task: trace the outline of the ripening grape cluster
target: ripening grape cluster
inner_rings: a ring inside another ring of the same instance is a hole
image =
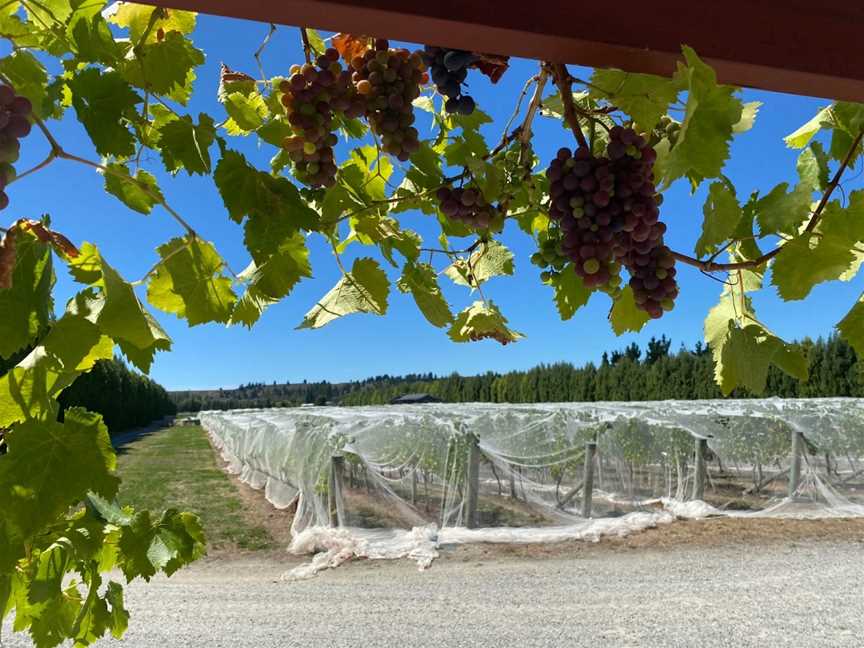
[[[621,285],[620,268],[626,267],[631,277],[630,283],[637,306],[654,318],[659,318],[665,310],[670,310],[678,293],[673,256],[662,240],[667,226],[658,220],[660,199],[653,183],[653,167],[657,153],[634,130],[617,126],[612,128],[605,156],[594,156],[587,148],[561,149],[546,172],[550,182],[550,217],[558,223],[562,233],[561,248],[586,286],[601,289],[616,295]]]
[[[31,127],[30,118],[32,111],[32,103],[25,97],[17,95],[13,87],[0,83],[0,210],[5,209],[9,203],[9,198],[5,191],[6,186],[17,176],[13,164],[18,160],[20,151],[20,139],[25,137],[30,133]]]
[[[441,212],[450,219],[464,224],[474,229],[485,229],[491,227],[497,227],[504,220],[499,208],[488,203],[478,189],[470,187],[464,188],[452,188],[444,185],[438,189],[436,194]]]
[[[0,240],[0,289],[8,289],[12,287],[12,276],[16,261],[16,241],[13,233],[10,229]]]
[[[373,132],[381,137],[383,150],[395,156],[402,161],[407,161],[420,146],[417,128],[413,128],[414,118],[412,101],[420,95],[420,85],[429,81],[421,55],[417,52],[411,53],[404,49],[390,49],[388,40],[376,39],[374,47],[361,56],[356,57],[350,62],[353,69],[352,79],[357,92],[364,100],[366,117]]]
[[[467,77],[468,67],[477,60],[476,55],[468,51],[448,49],[426,45],[421,55],[429,71],[431,78],[439,93],[447,98],[444,107],[447,112],[468,115],[472,114],[475,108],[475,103],[472,97],[462,94],[462,85]]]
[[[333,148],[337,141],[334,131],[334,116],[338,114],[349,118],[362,116],[365,107],[364,102],[356,95],[351,79],[351,73],[341,67],[337,50],[331,48],[317,58],[314,65],[310,64],[292,66],[290,78],[281,81],[282,103],[295,134],[284,139],[283,146],[295,166],[295,175],[301,181],[312,186],[328,187],[334,185],[337,168]]]

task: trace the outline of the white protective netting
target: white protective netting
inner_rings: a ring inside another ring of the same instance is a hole
[[[535,404],[435,404],[395,406],[293,408],[202,413],[200,420],[232,471],[253,488],[264,489],[267,499],[278,508],[295,507],[292,550],[298,553],[320,551],[314,562],[291,575],[299,579],[355,556],[371,558],[412,557],[424,568],[436,557],[438,544],[472,542],[547,542],[625,534],[683,517],[703,517],[710,514],[745,516],[832,517],[864,516],[864,399],[767,399],[751,400]],[[586,446],[590,441],[597,444],[591,467],[590,519],[585,518]],[[697,439],[703,439],[703,501],[697,501]],[[793,444],[798,445],[799,470],[793,470]]]

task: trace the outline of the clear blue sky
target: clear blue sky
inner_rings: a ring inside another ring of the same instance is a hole
[[[155,313],[174,340],[174,351],[158,355],[151,375],[170,389],[228,387],[252,381],[347,380],[385,373],[427,372],[464,374],[527,368],[543,362],[568,361],[579,364],[598,360],[603,351],[664,334],[673,339],[673,348],[702,339],[702,320],[719,295],[721,285],[689,267],[680,270],[681,295],[674,311],[648,324],[640,334],[616,338],[605,321],[610,301],[600,293],[570,321],[561,323],[552,300],[552,289],[539,284],[538,270],[528,262],[533,242],[511,224],[502,238],[516,253],[516,276],[493,279],[483,291],[500,306],[513,328],[527,335],[523,341],[504,347],[492,341],[454,345],[443,331],[428,325],[410,298],[392,289],[388,316],[351,315],[316,331],[294,331],[304,314],[339,278],[330,251],[316,235],[310,242],[314,279],[302,282],[286,300],[270,309],[253,330],[211,324],[192,328],[170,315]],[[149,217],[136,214],[102,191],[102,178],[90,169],[71,162],[60,161],[13,186],[7,219],[50,213],[56,228],[77,242],[88,240],[100,246],[106,258],[129,280],[141,278],[156,260],[155,246],[182,232],[163,210],[157,208]],[[744,197],[756,188],[766,192],[780,181],[793,181],[797,152],[786,149],[781,138],[809,119],[827,101],[747,90],[744,99],[764,102],[754,130],[736,138],[726,170]],[[242,228],[230,221],[211,178],[165,175],[159,157],[153,154],[144,166],[156,174],[167,200],[205,237],[213,242],[236,271],[246,266],[249,257],[242,244]],[[220,63],[257,75],[253,54],[267,30],[264,24],[202,16],[193,40],[209,56],[198,72],[197,91],[188,112],[206,111],[220,120],[224,113],[216,98]],[[858,296],[863,284],[857,279],[849,284],[817,287],[806,302],[782,304],[771,286],[755,299],[760,318],[785,339],[828,334]],[[496,141],[525,80],[536,70],[536,63],[517,59],[496,87],[475,72],[469,78],[471,95],[495,120],[488,137]],[[673,248],[690,253],[701,229],[704,189],[693,196],[680,180],[667,192],[661,215],[668,225],[667,243]],[[297,29],[284,27],[277,32],[264,56],[267,75],[283,73],[302,58]],[[572,146],[572,137],[557,120],[540,119],[536,126],[535,147],[545,163],[560,146]],[[97,158],[70,109],[69,117],[51,127],[66,150]],[[264,169],[274,151],[251,138],[230,143]],[[48,151],[45,141],[36,130],[24,144],[19,170],[27,169]],[[456,312],[475,298],[444,280],[441,285]],[[408,215],[408,222],[427,236],[438,233],[422,215]],[[58,282],[59,307],[75,288],[62,270]]]

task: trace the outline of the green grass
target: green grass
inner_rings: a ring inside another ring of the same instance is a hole
[[[210,550],[262,550],[272,548],[274,542],[269,532],[255,521],[244,508],[235,486],[217,463],[217,458],[202,428],[197,426],[169,427],[138,439],[118,450],[118,471],[123,481],[118,498],[121,504],[158,512],[172,507],[195,512],[201,517]]]

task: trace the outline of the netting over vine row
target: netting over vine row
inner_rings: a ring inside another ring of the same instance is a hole
[[[680,516],[696,517],[708,514],[816,517],[864,516],[864,400],[853,399],[757,400],[572,403],[526,405],[470,404],[272,409],[203,413],[200,419],[232,471],[255,488],[264,489],[267,499],[278,508],[296,507],[293,528],[295,539],[306,530],[330,527],[405,529],[432,528],[436,540],[526,542],[620,533]]]

